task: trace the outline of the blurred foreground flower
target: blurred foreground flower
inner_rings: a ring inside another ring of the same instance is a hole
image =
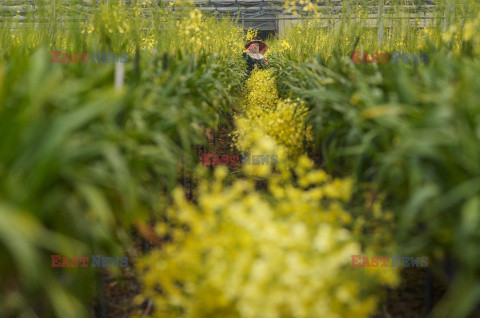
[[[148,298],[152,300],[156,309],[154,314],[159,317],[368,317],[375,309],[377,298],[375,294],[377,285],[384,283],[395,285],[396,270],[389,269],[389,274],[367,268],[351,268],[351,255],[361,254],[361,247],[347,226],[353,221],[342,205],[349,195],[349,180],[333,180],[322,171],[309,169],[314,165],[308,158],[302,156],[300,168],[296,172],[298,178],[304,180],[304,186],[297,185],[289,168],[280,162],[278,168],[281,173],[269,174],[267,191],[255,191],[255,183],[249,180],[238,180],[229,186],[225,180],[227,171],[224,165],[216,168],[214,181],[203,180],[199,187],[198,204],[187,202],[181,187],[174,191],[174,202],[168,211],[169,233],[173,240],[162,249],[156,250],[139,260],[137,265],[144,288],[143,293],[135,298],[138,303]],[[257,146],[270,150],[272,143],[267,140]],[[160,234],[166,234],[165,226],[159,227]]]

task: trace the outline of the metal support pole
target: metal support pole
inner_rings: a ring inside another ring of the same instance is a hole
[[[147,252],[150,246],[148,241],[145,239],[146,238],[142,236],[142,250],[144,253]]]
[[[124,83],[124,79],[125,67],[123,63],[116,62],[115,67],[115,81],[114,79],[115,87],[115,91],[119,92],[120,91],[123,89]]]
[[[320,144],[319,155],[319,167],[322,167],[323,169],[323,161],[322,148]]]
[[[98,269],[99,295],[99,317],[102,318],[106,318],[107,316],[107,304],[104,289],[105,278],[101,268]]]
[[[449,27],[454,21],[454,10],[455,10],[454,6],[451,1],[446,1],[446,6],[444,14],[444,31],[446,31],[448,25]]]
[[[183,187],[184,193],[186,196],[186,176],[185,161],[185,157],[183,154],[182,161],[182,167],[183,183]]]
[[[137,45],[135,51],[135,66],[134,70],[137,81],[140,79],[140,50],[138,44]]]
[[[54,38],[54,33],[53,35],[54,30],[56,27],[56,0],[53,0],[52,4],[52,16],[50,32],[50,35],[52,42]]]
[[[189,178],[190,182],[190,186],[189,197],[191,201],[193,198],[193,184],[194,164],[195,160],[192,164]],[[193,145],[194,151],[197,157],[198,157],[198,147],[197,145]]]
[[[380,4],[378,21],[377,25],[378,29],[378,49],[381,50],[383,37],[383,18],[384,4],[384,0],[382,0]]]
[[[433,308],[433,280],[431,271],[427,269],[427,272],[425,286],[425,317],[429,317],[429,315]]]

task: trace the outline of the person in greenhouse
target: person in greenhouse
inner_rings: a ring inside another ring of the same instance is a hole
[[[260,40],[251,40],[244,45],[245,49],[242,54],[243,58],[247,61],[247,73],[249,77],[252,70],[256,67],[263,69],[268,66],[268,62],[264,56],[264,53],[268,50],[268,46],[264,42]]]

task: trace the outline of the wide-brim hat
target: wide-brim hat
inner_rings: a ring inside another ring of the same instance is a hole
[[[261,40],[252,40],[248,42],[244,45],[245,49],[248,49],[249,46],[255,43],[258,43],[259,45],[259,53],[263,54],[264,53],[268,50],[268,46]]]

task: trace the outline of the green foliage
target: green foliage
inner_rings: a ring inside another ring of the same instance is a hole
[[[340,55],[326,61],[312,51],[310,58],[299,64],[280,57],[270,65],[275,68],[281,96],[302,97],[310,106],[310,119],[317,144],[321,147],[327,170],[335,174],[356,176],[360,181],[373,181],[387,197],[386,206],[395,210],[397,225],[396,240],[400,244],[402,253],[429,255],[434,270],[450,284],[450,291],[440,304],[435,314],[439,317],[464,317],[474,309],[480,298],[477,289],[472,282],[480,283],[478,260],[479,256],[480,228],[477,205],[480,192],[480,164],[477,159],[480,155],[480,109],[478,105],[480,82],[477,75],[480,70],[475,51],[456,49],[456,43],[431,42],[425,49],[429,59],[428,63],[352,64],[349,55]],[[458,41],[479,45],[477,40],[463,37]],[[461,306],[454,305],[463,293]],[[455,273],[452,278],[446,275],[451,269]]]
[[[82,28],[55,31],[52,36],[42,29],[17,31],[15,36],[26,35],[23,41],[13,41],[9,30],[2,29],[0,37],[2,52],[0,63],[0,248],[0,282],[4,296],[0,303],[0,312],[6,316],[20,316],[35,313],[43,317],[86,317],[96,288],[96,271],[91,268],[51,268],[51,253],[66,256],[89,256],[94,253],[106,256],[124,256],[130,228],[150,215],[160,216],[164,209],[158,197],[176,184],[182,158],[188,166],[195,160],[191,151],[191,145],[205,142],[201,127],[213,128],[221,122],[224,113],[235,104],[243,74],[242,57],[225,56],[225,51],[214,54],[215,48],[200,55],[192,52],[167,53],[165,64],[163,51],[150,52],[148,47],[140,48],[138,65],[131,53],[125,67],[125,88],[117,93],[114,89],[114,64],[52,64],[50,51],[54,49],[69,53],[78,52],[124,50],[128,47],[118,37],[127,37],[134,33],[108,32],[114,15],[111,10],[106,21],[95,19],[97,31],[81,33]],[[92,39],[89,35],[104,35]]]

